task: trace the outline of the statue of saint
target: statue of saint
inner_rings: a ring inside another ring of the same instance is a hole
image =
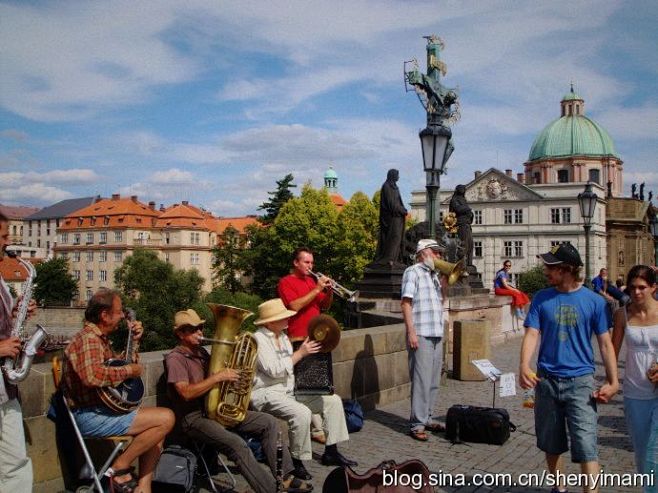
[[[465,197],[466,187],[463,185],[458,185],[450,201],[449,208],[449,212],[454,212],[457,218],[458,236],[462,246],[464,259],[467,266],[473,265],[472,261],[473,253],[473,242],[471,225],[473,221],[473,213]]]
[[[387,178],[381,188],[379,222],[379,235],[376,255],[373,263],[378,264],[391,266],[402,263],[402,259],[405,223],[407,211],[403,204],[398,187],[396,183],[399,178],[399,171],[396,169],[390,169],[387,174]]]
[[[639,199],[643,201],[644,201],[645,196],[644,195],[645,184],[643,181],[640,185],[639,190]]]

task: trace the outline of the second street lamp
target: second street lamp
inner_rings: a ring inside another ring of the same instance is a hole
[[[592,184],[588,182],[585,187],[584,191],[578,195],[578,200],[582,217],[584,222],[585,238],[585,285],[591,288],[590,263],[590,237],[591,223],[596,207],[598,196],[592,190]]]
[[[430,237],[435,239],[436,233],[436,220],[435,216],[436,206],[436,199],[437,193],[440,187],[440,175],[444,173],[446,164],[450,155],[449,148],[449,141],[452,135],[450,128],[443,125],[435,124],[431,124],[419,133],[422,150],[424,169],[426,176],[426,186],[428,201],[428,219],[430,230]]]

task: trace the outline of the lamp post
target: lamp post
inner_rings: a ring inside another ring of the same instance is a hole
[[[436,239],[436,199],[440,186],[440,175],[445,172],[447,162],[454,149],[451,139],[452,132],[449,126],[459,118],[458,99],[456,91],[443,86],[440,81],[440,75],[446,75],[446,64],[440,60],[440,52],[444,46],[442,41],[437,35],[425,36],[427,40],[427,74],[422,74],[415,59],[404,64],[405,80],[405,87],[411,86],[418,96],[426,111],[427,127],[419,132],[421,143],[423,162],[423,168],[426,174],[426,187],[427,193],[426,214],[429,225],[430,238]],[[407,63],[413,64],[411,70],[407,70]]]
[[[590,267],[590,237],[591,223],[596,207],[598,197],[592,190],[592,184],[588,182],[585,187],[584,191],[578,194],[578,200],[582,217],[584,222],[585,238],[585,254],[586,258],[585,263],[585,283],[589,288],[591,284]]]
[[[654,213],[650,221],[650,227],[651,233],[653,237],[654,243],[654,265],[658,265],[658,212],[654,208]]]

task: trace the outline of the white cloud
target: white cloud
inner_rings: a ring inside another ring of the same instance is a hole
[[[198,180],[192,173],[175,168],[154,173],[151,180],[153,184],[164,185],[190,185],[198,182]]]
[[[7,184],[3,182],[3,186],[0,187],[0,195],[4,201],[16,203],[35,204],[43,204],[54,203],[66,199],[72,198],[73,194],[65,190],[39,183],[28,183],[13,187],[9,187],[5,188]]]

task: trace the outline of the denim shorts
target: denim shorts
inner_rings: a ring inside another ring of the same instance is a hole
[[[125,414],[118,414],[103,406],[95,406],[93,407],[81,408],[72,410],[76,423],[82,435],[86,437],[102,437],[120,435],[125,435],[129,429],[137,413],[137,409]]]
[[[547,376],[540,371],[538,375],[541,379],[535,389],[535,427],[538,447],[547,454],[559,455],[569,450],[568,430],[570,438],[572,462],[579,463],[594,461],[598,460],[597,435],[597,423],[598,419],[596,401],[592,396],[594,389],[594,379],[592,374],[576,377],[566,378]]]

